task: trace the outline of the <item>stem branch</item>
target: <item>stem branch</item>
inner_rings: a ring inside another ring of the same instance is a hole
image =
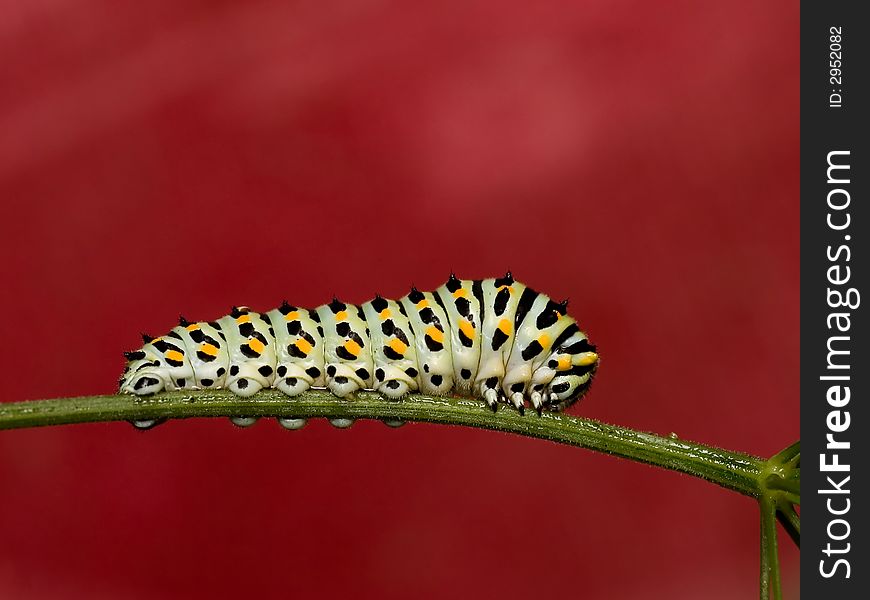
[[[404,420],[431,423],[461,425],[513,433],[585,448],[692,475],[754,498],[762,496],[762,473],[765,462],[761,458],[669,437],[664,437],[558,413],[545,413],[540,416],[529,410],[524,416],[502,405],[494,415],[482,401],[466,398],[409,395],[400,401],[386,401],[377,393],[363,392],[348,400],[339,400],[326,391],[311,390],[290,399],[278,390],[264,390],[249,398],[241,398],[227,391],[190,391],[165,393],[145,398],[122,395],[109,395],[8,403],[0,403],[0,430],[18,428],[105,421],[137,421],[202,417],[251,417],[377,419]]]

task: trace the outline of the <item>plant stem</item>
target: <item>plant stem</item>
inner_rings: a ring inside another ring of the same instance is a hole
[[[777,510],[777,519],[797,546],[800,547],[800,519],[793,506],[788,506]]]
[[[669,437],[664,437],[557,413],[543,413],[540,417],[531,410],[523,416],[514,410],[502,405],[495,414],[481,401],[465,398],[410,395],[399,401],[386,401],[378,393],[362,392],[348,400],[339,400],[328,392],[311,390],[291,399],[277,390],[264,390],[249,398],[241,398],[227,391],[190,391],[165,393],[145,398],[122,395],[110,395],[10,403],[0,403],[0,430],[18,428],[105,421],[139,421],[201,417],[248,417],[386,419],[469,426],[518,434],[585,448],[692,475],[754,498],[762,496],[762,474],[765,461],[757,457]]]
[[[782,599],[779,565],[776,523],[776,504],[774,500],[765,494],[760,500],[761,526],[761,552],[760,597],[763,600],[770,598],[774,600]]]

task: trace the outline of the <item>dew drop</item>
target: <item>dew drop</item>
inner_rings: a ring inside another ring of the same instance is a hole
[[[129,421],[132,426],[137,429],[143,431],[151,429],[165,422],[168,419],[162,418],[156,419],[147,419],[133,420]]]
[[[345,429],[350,427],[354,424],[355,420],[354,419],[338,418],[333,419],[329,419],[330,423],[336,428]]]
[[[280,418],[276,418],[279,424],[286,429],[291,430],[298,430],[302,428],[306,425],[307,419]]]
[[[235,425],[239,427],[249,427],[253,425],[258,421],[258,417],[230,417],[230,421]]]
[[[397,428],[402,426],[406,424],[406,421],[399,419],[384,419],[383,422],[386,426],[393,428]]]

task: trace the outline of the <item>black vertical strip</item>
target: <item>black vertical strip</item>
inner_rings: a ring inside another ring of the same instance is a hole
[[[485,348],[484,337],[484,324],[486,309],[483,296],[482,284],[482,280],[473,280],[472,285],[472,293],[478,302],[478,316],[477,331],[480,353],[476,373],[480,373],[480,361],[482,360],[484,352],[489,350]]]
[[[482,326],[485,316],[485,307],[482,288],[482,280],[474,280],[472,284],[472,293],[478,302],[479,310],[479,321],[478,325],[481,326],[481,334],[482,332]]]
[[[518,330],[539,294],[539,293],[532,289],[527,287],[524,290],[517,306],[515,318],[515,330]]]
[[[320,343],[314,346],[314,351],[320,353],[324,371],[327,367],[326,358],[327,342],[324,328],[320,325],[318,325],[315,331],[310,332],[313,336],[317,336],[317,338]],[[317,310],[327,305],[323,305],[309,310],[309,315],[316,323],[321,324],[321,318]]]
[[[437,290],[431,292],[436,302],[441,308],[446,320],[445,335],[450,336],[451,346],[450,357],[451,363],[450,367],[451,371],[455,373],[455,365],[454,354],[456,351],[454,340],[456,339],[453,334],[458,332],[458,323],[454,325],[453,321],[450,316],[450,312],[447,310],[445,302]],[[417,364],[418,372],[422,372],[422,365]],[[454,326],[456,327],[457,331],[454,331]]]
[[[361,347],[361,353],[355,360],[363,360],[366,353],[370,358],[373,366],[375,363],[375,353],[371,339],[371,326],[366,317],[361,305],[347,305],[347,311],[351,314],[356,314],[365,327],[365,330],[359,331],[351,331],[347,338],[357,342]],[[369,385],[371,379],[364,381],[364,388]]]
[[[377,357],[379,352],[383,351],[383,348],[375,348],[375,342],[373,341],[374,331],[380,331],[383,333],[379,314],[380,312],[374,304],[376,299],[372,299],[372,305],[373,309],[371,317],[373,321],[369,320],[370,316],[367,311],[363,310],[363,305],[359,306],[368,335],[363,332],[365,345],[364,350],[370,352],[373,366],[372,373],[380,367],[377,361]],[[372,379],[372,386],[375,387],[378,382]],[[386,302],[378,296],[381,301]]]
[[[193,357],[195,356],[198,345],[191,339],[189,332],[185,329],[178,327],[182,334],[178,337],[183,347],[185,356],[186,356],[193,372],[193,381],[195,385],[198,381],[196,374],[195,362]]]
[[[801,74],[801,221],[801,450],[803,467],[801,477],[801,591],[804,598],[865,598],[867,588],[870,538],[866,489],[870,472],[864,441],[870,431],[867,399],[870,332],[865,308],[858,294],[870,294],[868,244],[870,233],[870,149],[868,128],[870,55],[870,22],[862,14],[865,2],[801,1],[800,38]]]

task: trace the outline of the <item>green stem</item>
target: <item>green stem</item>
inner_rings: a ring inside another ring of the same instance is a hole
[[[241,398],[227,391],[195,391],[166,393],[146,398],[117,395],[96,396],[0,404],[0,429],[5,429],[106,421],[139,421],[201,417],[249,417],[379,419],[401,420],[469,426],[518,434],[585,448],[692,475],[754,498],[759,498],[763,491],[762,475],[765,463],[761,458],[669,437],[664,437],[557,413],[545,413],[540,416],[529,410],[524,416],[502,405],[494,415],[482,401],[466,398],[411,395],[400,401],[386,401],[379,394],[364,392],[349,400],[339,400],[326,391],[309,391],[291,398],[276,390],[264,390],[249,398]]]
[[[789,505],[787,507],[778,509],[777,518],[783,527],[797,546],[800,547],[800,518],[797,514],[793,506]]]
[[[776,522],[776,503],[770,496],[764,495],[760,498],[761,526],[761,568],[760,599],[765,600],[770,597],[776,600],[781,600],[782,595],[781,588],[778,552]]]
[[[787,479],[775,474],[767,477],[765,481],[766,487],[772,490],[782,491],[800,496],[800,488],[799,471],[796,475],[796,479],[792,477]]]

